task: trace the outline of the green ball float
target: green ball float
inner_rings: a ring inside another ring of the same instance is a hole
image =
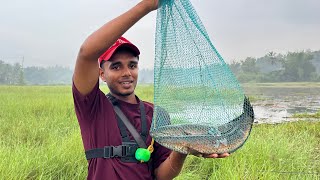
[[[151,154],[149,150],[144,148],[138,148],[135,153],[135,157],[138,161],[147,162],[150,160]]]

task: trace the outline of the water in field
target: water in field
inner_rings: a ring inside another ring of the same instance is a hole
[[[255,123],[278,123],[298,120],[300,118],[291,118],[292,115],[296,113],[315,113],[320,110],[320,86],[319,84],[311,86],[301,84],[297,85],[289,85],[287,86],[283,85],[280,87],[271,85],[255,86],[244,86],[245,91],[247,95],[256,97],[257,99],[252,102],[255,114]]]

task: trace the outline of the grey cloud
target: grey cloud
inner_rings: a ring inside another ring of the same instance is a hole
[[[81,44],[87,36],[106,22],[117,16],[138,2],[138,0],[67,0],[46,1],[36,0],[27,1],[9,0],[2,0],[0,8],[0,59],[6,60],[6,57],[16,57],[25,56],[26,65],[68,65],[73,66],[77,52]],[[318,32],[320,32],[320,14],[318,10],[320,6],[320,1],[316,0],[227,0],[223,1],[191,0],[194,5],[212,40],[227,61],[252,56],[262,56],[269,50],[281,51],[303,49],[307,48],[314,49],[320,49]],[[141,67],[153,68],[153,49],[156,11],[143,19],[124,35],[137,44],[142,51],[142,58],[147,60],[141,62]]]

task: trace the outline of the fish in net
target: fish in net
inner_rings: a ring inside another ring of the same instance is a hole
[[[154,73],[154,113],[150,131],[151,136],[159,143],[168,148],[186,154],[195,151],[206,154],[230,152],[229,153],[233,152],[243,145],[250,133],[254,119],[254,112],[249,100],[245,95],[238,81],[211,42],[206,30],[192,5],[189,0],[161,0],[157,15],[156,39]]]

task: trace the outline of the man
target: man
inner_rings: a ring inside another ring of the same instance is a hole
[[[73,78],[73,94],[76,113],[80,127],[84,147],[87,152],[92,152],[99,148],[106,152],[105,148],[113,150],[123,146],[123,139],[122,132],[119,127],[119,123],[111,102],[99,88],[99,76],[108,85],[110,92],[110,97],[115,98],[119,107],[134,126],[138,132],[142,131],[142,111],[139,106],[140,100],[134,93],[138,77],[138,65],[140,52],[138,48],[126,39],[121,36],[140,19],[158,7],[158,0],[143,0],[128,11],[104,25],[88,37],[82,45],[79,52],[76,63]],[[132,162],[125,162],[119,157],[100,157],[88,158],[88,179],[131,179],[135,180],[155,178],[159,180],[165,180],[172,179],[178,175],[183,165],[186,155],[171,151],[156,143],[152,155],[152,161],[148,163]],[[153,107],[151,103],[143,102],[148,132],[150,127],[153,111]],[[201,156],[214,158],[228,156],[228,154],[217,155],[216,154]],[[151,145],[151,136],[148,134],[145,141],[147,145]],[[133,140],[132,134],[128,136]]]

